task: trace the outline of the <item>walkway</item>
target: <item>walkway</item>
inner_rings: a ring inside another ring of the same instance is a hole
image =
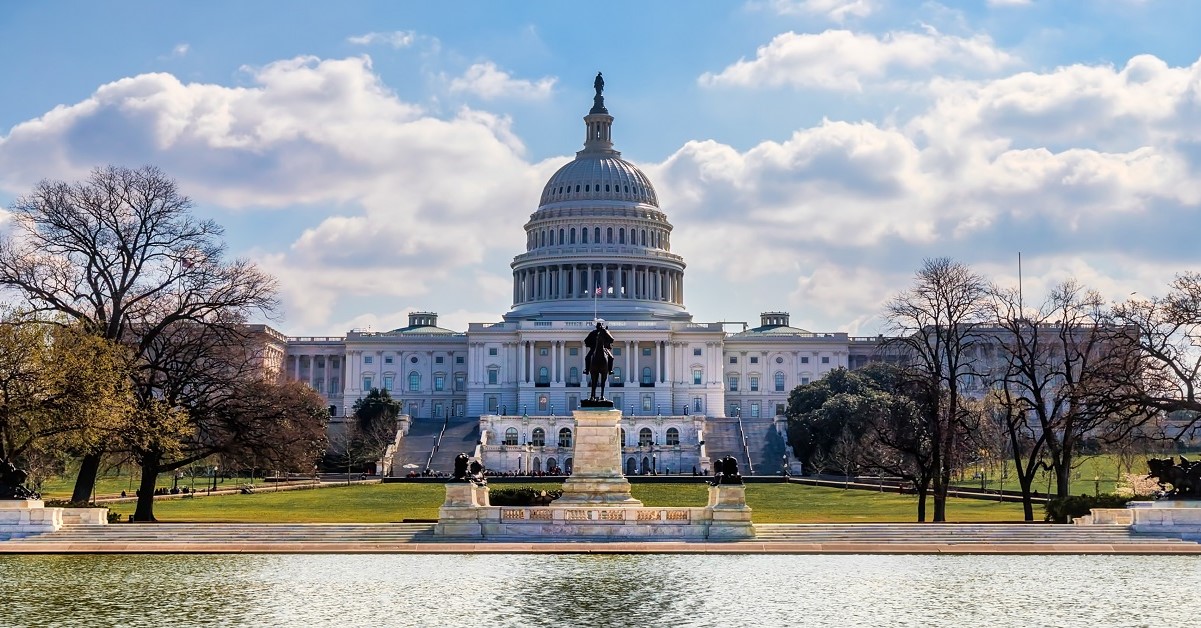
[[[558,539],[541,541],[521,540],[474,541],[448,540],[432,536],[433,524],[236,524],[230,523],[166,524],[122,524],[92,527],[68,526],[56,532],[0,542],[0,554],[9,553],[571,553],[870,554],[1201,554],[1201,543],[1134,533],[1122,526],[1093,526],[990,524],[757,524],[757,539],[746,541],[716,542],[665,541],[645,542]]]

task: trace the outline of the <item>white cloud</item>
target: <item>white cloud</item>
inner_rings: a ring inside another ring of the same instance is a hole
[[[365,46],[377,45],[386,45],[395,49],[406,48],[414,44],[417,40],[417,35],[415,31],[409,30],[407,31],[372,32],[361,35],[348,37],[347,39],[348,43]]]
[[[849,18],[861,18],[866,17],[875,11],[877,2],[871,0],[768,0],[765,5],[771,10],[782,15],[819,15],[841,24]]]
[[[986,0],[989,7],[1006,7],[1027,6],[1032,4],[1032,0]]]
[[[879,37],[869,33],[857,33],[847,30],[828,30],[818,34],[788,32],[776,36],[766,45],[759,48],[753,60],[740,60],[718,73],[705,73],[698,79],[702,86],[773,87],[821,88],[835,90],[861,90],[865,81],[877,81],[910,73],[929,74],[939,69],[956,69],[973,73],[993,73],[1017,62],[1013,56],[997,48],[988,36],[978,35],[968,38],[942,34],[928,28],[926,32],[891,32]]]
[[[176,57],[181,57],[186,56],[189,51],[190,47],[188,43],[182,43],[175,46],[172,50],[171,56]]]
[[[472,94],[486,100],[509,98],[527,100],[538,100],[547,98],[551,95],[553,87],[557,80],[555,77],[544,77],[535,81],[514,78],[508,73],[497,68],[494,62],[475,63],[467,69],[462,76],[452,79],[449,84],[450,91]]]

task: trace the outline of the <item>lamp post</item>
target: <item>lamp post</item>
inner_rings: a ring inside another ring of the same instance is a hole
[[[1095,496],[1099,496],[1099,479],[1100,481],[1099,475],[1095,475],[1094,479],[1095,489],[1094,494]]]
[[[215,465],[212,468],[212,486],[211,491],[217,490],[217,476],[219,467]]]

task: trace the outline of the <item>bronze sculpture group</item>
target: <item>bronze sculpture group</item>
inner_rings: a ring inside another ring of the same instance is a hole
[[[743,484],[742,477],[738,471],[738,463],[736,459],[731,456],[717,459],[714,463],[714,471],[715,475],[714,480],[710,485],[715,486],[723,484],[730,485],[730,484],[739,485]]]
[[[485,482],[483,465],[478,461],[470,461],[470,457],[465,453],[460,453],[454,460],[453,482],[468,482],[483,483]]]
[[[26,487],[25,483],[29,480],[27,472],[18,468],[10,461],[0,458],[0,500],[35,500],[40,499],[40,495]]]
[[[1185,456],[1180,456],[1180,463],[1176,464],[1172,458],[1159,459],[1153,458],[1148,460],[1149,473],[1148,478],[1156,478],[1161,489],[1165,490],[1165,496],[1172,499],[1197,499],[1201,492],[1201,462],[1189,461]],[[1171,491],[1167,490],[1168,483],[1172,486]]]
[[[588,401],[595,404],[607,401],[604,396],[606,382],[613,370],[614,357],[612,351],[614,339],[602,322],[597,322],[595,328],[587,336],[584,342],[588,350],[585,359],[585,373],[589,376],[590,388],[590,396]],[[597,391],[599,386],[599,396]]]

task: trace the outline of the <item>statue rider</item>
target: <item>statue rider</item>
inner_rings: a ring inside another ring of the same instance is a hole
[[[585,357],[585,363],[584,374],[590,374],[589,367],[595,352],[598,348],[602,350],[606,358],[607,368],[605,375],[612,373],[614,357],[611,348],[614,341],[614,338],[604,326],[602,322],[598,321],[595,329],[588,334],[584,341],[588,351]]]

